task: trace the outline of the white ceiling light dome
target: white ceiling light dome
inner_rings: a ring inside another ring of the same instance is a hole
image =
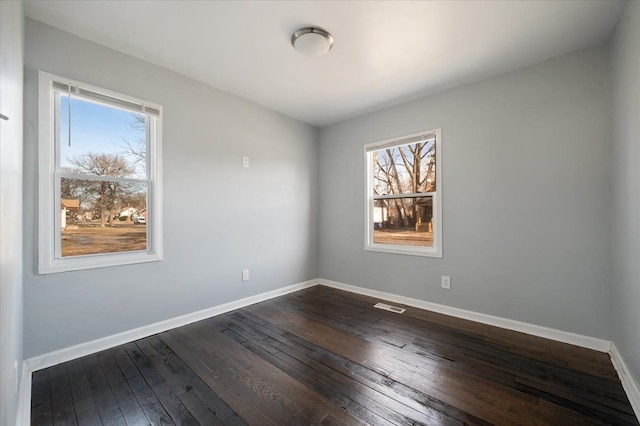
[[[332,36],[329,32],[317,27],[306,27],[296,30],[291,37],[291,43],[298,52],[305,56],[321,56],[329,52],[333,45],[334,41]]]

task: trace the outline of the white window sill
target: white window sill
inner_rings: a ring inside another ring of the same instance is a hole
[[[437,248],[410,246],[386,244],[370,244],[365,247],[365,250],[370,251],[389,253],[395,254],[419,256],[427,257],[442,258],[442,253],[438,253]]]
[[[104,254],[99,254],[56,259],[39,265],[39,274],[48,274],[107,267],[158,261],[162,260],[162,257],[154,253],[143,251],[135,252]]]

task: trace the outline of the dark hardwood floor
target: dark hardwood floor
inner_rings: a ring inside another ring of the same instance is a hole
[[[607,354],[408,307],[403,315],[372,308],[378,300],[319,286],[251,306],[34,373],[32,391],[32,425],[70,424],[89,425],[161,425],[165,424],[210,425],[387,425],[528,424],[573,425],[614,424],[639,425]]]

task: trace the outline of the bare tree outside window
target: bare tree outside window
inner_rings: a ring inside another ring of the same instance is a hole
[[[72,99],[71,143],[60,145],[61,163],[60,193],[61,217],[60,236],[62,257],[132,251],[147,250],[147,117],[141,114],[119,110],[109,106],[87,102],[80,99]],[[68,96],[60,95],[60,127],[63,141],[68,138]]]
[[[117,144],[120,148],[120,153],[128,158],[135,169],[136,173],[142,176],[146,175],[147,159],[147,142],[145,137],[147,130],[147,120],[144,115],[136,114],[132,114],[131,120],[129,124],[134,131],[134,136],[123,137],[121,143]]]
[[[40,71],[38,75],[39,144],[38,181],[40,205],[38,215],[38,273],[45,274],[159,261],[163,259],[162,194],[162,127],[163,107],[159,104],[105,88]]]
[[[380,148],[372,147],[367,149],[370,174],[370,200],[369,213],[370,241],[375,244],[434,248],[434,223],[435,215],[434,206],[437,196],[437,145],[435,136],[427,134],[389,142],[384,142]]]

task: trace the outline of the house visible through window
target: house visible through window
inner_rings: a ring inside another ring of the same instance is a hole
[[[161,257],[160,196],[160,127],[161,107],[124,95],[46,74],[41,72],[40,80],[41,136],[41,166],[40,187],[42,208],[40,214],[40,271],[44,273],[157,260]]]
[[[440,131],[432,131],[372,144],[366,146],[367,166],[367,217],[366,248],[370,250],[384,251],[397,253],[441,257],[441,192]]]

